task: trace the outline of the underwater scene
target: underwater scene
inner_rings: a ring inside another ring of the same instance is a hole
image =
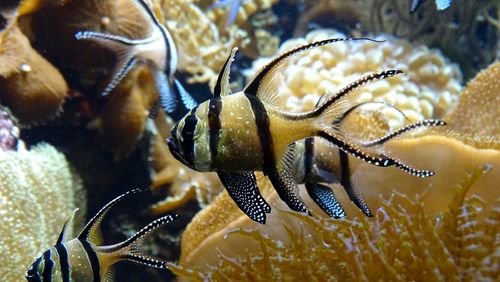
[[[500,281],[500,0],[0,0],[0,281],[476,281]]]

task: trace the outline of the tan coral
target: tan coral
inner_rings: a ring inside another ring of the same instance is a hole
[[[470,140],[477,146],[484,146],[486,147],[500,149],[500,128],[497,122],[500,116],[500,62],[495,62],[486,69],[477,74],[476,77],[469,82],[461,95],[460,102],[456,110],[445,118],[449,125],[449,130],[454,132],[466,139]],[[482,113],[488,113],[489,118],[485,118]]]
[[[115,159],[120,159],[127,155],[134,149],[137,142],[141,137],[144,131],[149,114],[149,110],[157,99],[157,92],[154,81],[155,79],[152,72],[147,66],[143,64],[131,70],[120,84],[116,88],[103,108],[97,116],[88,126],[99,131],[97,139],[102,147],[114,153]]]
[[[1,34],[0,57],[0,98],[3,104],[9,107],[14,114],[21,122],[25,124],[42,122],[56,115],[61,109],[68,90],[68,87],[64,79],[57,69],[33,49],[28,40],[15,24]]]
[[[500,273],[497,266],[500,247],[496,239],[500,221],[500,199],[491,200],[494,210],[483,209],[483,203],[478,197],[464,197],[470,186],[476,180],[489,175],[488,166],[480,166],[467,175],[464,181],[460,181],[453,191],[454,198],[442,204],[442,213],[434,217],[425,212],[425,200],[419,197],[397,193],[382,205],[373,219],[364,217],[357,220],[334,220],[323,217],[316,218],[292,212],[274,211],[269,218],[273,221],[258,227],[248,219],[227,219],[225,228],[209,236],[199,244],[200,249],[206,247],[201,256],[197,249],[188,254],[184,253],[179,266],[171,264],[170,268],[183,280],[200,281],[209,278],[213,280],[249,280],[253,281],[284,280],[307,280],[313,277],[319,280],[352,281],[386,280],[391,281],[420,280],[425,281],[458,280],[495,280]],[[190,228],[184,236],[195,230],[206,236],[205,229]],[[224,215],[214,214],[218,219],[229,215],[222,209],[218,209]],[[211,227],[203,224],[206,229]]]
[[[40,144],[27,151],[13,152],[0,152],[0,259],[2,263],[0,269],[3,281],[22,281],[29,265],[39,254],[55,243],[67,216],[77,207],[81,209],[77,217],[84,219],[85,203],[82,196],[81,181],[73,173],[65,157],[53,147],[47,144]]]
[[[377,43],[366,41],[338,42],[300,54],[291,59],[284,65],[282,74],[283,82],[279,91],[288,98],[286,108],[290,110],[299,111],[310,110],[316,103],[320,96],[326,92],[334,92],[348,83],[369,72],[374,72],[392,68],[402,69],[405,73],[402,75],[373,83],[360,90],[357,96],[357,102],[376,101],[382,101],[390,103],[401,109],[406,116],[412,121],[420,120],[426,118],[439,118],[453,110],[457,103],[461,89],[461,75],[457,66],[451,63],[437,50],[431,50],[424,46],[413,47],[409,42],[385,36],[377,36],[377,40],[387,40],[383,43]],[[342,38],[346,36],[333,30],[316,30],[311,32],[304,38],[290,39],[282,44],[279,53],[303,44],[327,38]],[[390,117],[390,128],[397,128],[404,123],[403,117],[398,114]],[[255,71],[270,59],[262,59],[255,62],[251,73]]]
[[[273,0],[256,0],[248,1],[240,7],[240,11],[236,20],[236,24],[225,28],[225,19],[226,13],[224,9],[217,9],[207,12],[203,11],[208,8],[215,1],[195,1],[191,0],[181,1],[170,0],[158,1],[152,1],[160,7],[167,26],[173,37],[179,51],[179,69],[187,72],[191,75],[188,80],[189,83],[203,83],[210,82],[211,90],[215,84],[216,79],[220,70],[232,48],[236,46],[243,47],[251,42],[247,39],[254,34],[249,34],[249,31],[240,27],[238,23],[245,24],[243,18],[269,7],[277,1]]]

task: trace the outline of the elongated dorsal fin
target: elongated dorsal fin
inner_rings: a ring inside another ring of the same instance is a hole
[[[99,227],[104,217],[111,208],[117,203],[129,196],[142,192],[147,191],[144,189],[133,189],[117,197],[104,206],[87,224],[80,234],[79,233],[78,239],[82,240],[86,240],[97,245],[102,242],[98,242],[100,235],[99,231]]]
[[[56,245],[58,245],[64,242],[68,241],[69,231],[68,231],[71,227],[71,225],[73,221],[75,215],[78,210],[78,208],[75,208],[67,218],[64,225],[62,230],[57,240]]]
[[[237,47],[234,47],[231,52],[231,53],[228,58],[224,64],[222,69],[220,73],[219,74],[216,84],[214,88],[214,97],[219,97],[223,96],[231,94],[230,93],[230,89],[229,85],[230,81],[229,82],[231,64],[234,61],[235,55],[238,49]]]
[[[334,38],[314,42],[309,44],[297,47],[282,54],[275,58],[261,69],[252,79],[251,82],[247,85],[243,91],[245,94],[254,95],[256,96],[264,102],[270,105],[278,106],[280,99],[279,100],[280,95],[275,79],[282,69],[286,60],[294,55],[313,48],[337,42],[343,41],[366,40],[377,42],[384,42],[368,38]]]

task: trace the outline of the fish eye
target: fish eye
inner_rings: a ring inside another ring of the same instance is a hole
[[[184,139],[188,139],[189,140],[193,138],[195,134],[195,131],[197,126],[198,120],[196,116],[194,115],[189,115],[185,120],[184,126],[182,132]]]

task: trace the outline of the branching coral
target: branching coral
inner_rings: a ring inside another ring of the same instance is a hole
[[[64,79],[58,70],[32,48],[29,41],[16,25],[17,24],[13,24],[0,33],[0,98],[3,104],[9,107],[10,109],[21,122],[27,124],[32,122],[36,123],[41,122],[56,115],[61,109],[68,90],[68,87]]]
[[[206,252],[203,258],[190,256],[191,261],[182,260],[180,266],[171,264],[170,268],[182,279],[200,281],[206,279],[217,280],[250,280],[255,281],[316,279],[320,281],[337,280],[341,281],[382,279],[398,281],[409,280],[443,280],[496,279],[500,274],[497,266],[500,247],[496,236],[499,231],[500,215],[500,199],[495,202],[491,211],[484,209],[484,203],[477,197],[466,198],[465,195],[470,186],[488,170],[490,166],[481,166],[468,175],[463,183],[455,188],[454,199],[443,208],[443,212],[435,216],[429,216],[425,210],[425,200],[397,193],[387,200],[377,212],[374,219],[362,218],[355,221],[347,220],[334,220],[323,217],[314,217],[290,212],[280,211],[274,215],[280,219],[265,229],[257,230],[246,225],[230,226],[219,238],[218,251],[213,251],[209,256]],[[248,247],[243,249],[241,242]]]
[[[489,14],[494,8],[491,3],[496,1],[478,1],[456,0],[446,11],[437,11],[434,1],[426,1],[414,14],[410,14],[410,1],[377,0],[371,1],[369,8],[363,9],[366,13],[361,19],[362,29],[368,32],[379,33],[388,33],[419,42],[429,46],[438,47],[455,60],[461,64],[463,70],[467,77],[493,60],[494,49],[498,38],[496,27],[485,20],[484,14]]]
[[[271,7],[275,0],[264,0],[248,1],[242,4],[235,21],[237,25],[231,25],[226,29],[225,25],[226,21],[226,15],[224,10],[218,9],[211,10],[206,13],[202,10],[207,8],[216,1],[197,1],[189,0],[185,1],[163,0],[156,0],[155,3],[160,7],[167,25],[174,39],[179,50],[180,62],[180,69],[186,71],[192,75],[187,81],[191,83],[201,83],[210,82],[211,88],[215,85],[215,81],[220,70],[232,48],[236,46],[242,47],[250,43],[248,37],[253,35],[247,30],[240,28],[239,23],[243,24],[248,17],[263,9]]]
[[[40,144],[28,151],[14,152],[16,151],[0,152],[0,259],[2,263],[0,269],[3,281],[20,281],[24,279],[24,274],[27,267],[38,254],[49,246],[53,245],[56,240],[68,214],[76,207],[85,209],[85,202],[81,198],[81,182],[72,172],[64,156],[53,147],[46,144]]]
[[[424,46],[413,47],[407,41],[385,36],[380,36],[375,39],[388,41],[384,43],[377,43],[366,41],[341,42],[315,49],[290,59],[284,67],[282,79],[276,79],[276,83],[281,83],[280,87],[281,95],[287,96],[286,107],[291,110],[297,111],[310,110],[316,103],[320,96],[326,92],[334,92],[348,83],[368,72],[379,71],[383,69],[398,68],[404,71],[405,75],[370,84],[362,89],[358,95],[358,102],[373,101],[382,101],[390,103],[401,109],[406,116],[412,121],[420,120],[426,118],[438,118],[451,111],[456,106],[461,88],[461,75],[459,69],[448,61],[439,51],[431,50]],[[342,34],[331,30],[317,30],[309,33],[305,38],[293,39],[287,41],[282,44],[280,52],[309,42],[332,37],[346,37]],[[403,116],[399,114],[395,114],[389,117],[389,123],[392,128],[401,126],[404,121]],[[270,59],[262,59],[253,64],[253,72]]]

